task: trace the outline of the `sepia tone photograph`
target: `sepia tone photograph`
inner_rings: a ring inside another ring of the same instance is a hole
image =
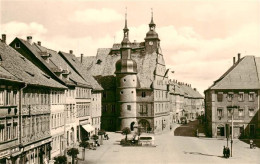
[[[0,0],[0,164],[202,164],[260,164],[260,0],[82,0]]]

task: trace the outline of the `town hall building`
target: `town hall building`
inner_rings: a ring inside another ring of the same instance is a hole
[[[129,40],[129,30],[127,26],[127,19],[125,20],[124,37],[121,44],[114,44],[112,48],[99,48],[96,57],[84,57],[82,62],[84,66],[96,79],[104,89],[102,97],[102,115],[101,128],[110,131],[122,130],[123,128],[128,127],[133,131],[135,126],[140,128],[145,132],[159,133],[170,129],[170,114],[169,103],[168,72],[166,69],[164,58],[160,46],[160,39],[155,29],[156,25],[153,20],[153,16],[152,16],[148,31],[143,42],[137,42],[131,43]]]

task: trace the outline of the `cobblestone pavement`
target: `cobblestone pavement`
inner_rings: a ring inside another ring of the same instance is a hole
[[[174,136],[173,131],[167,133],[155,135],[155,139],[156,147],[123,147],[119,145],[119,142],[124,136],[118,133],[109,133],[110,140],[104,140],[104,144],[96,149],[98,150],[86,150],[85,161],[79,161],[80,164],[100,164],[104,163],[111,164],[133,164],[137,163],[146,164],[152,164],[191,163],[229,163],[244,164],[251,163],[249,164],[259,163],[260,159],[260,148],[250,149],[248,144],[245,143],[238,140],[234,140],[233,153],[233,157],[228,159],[222,158],[222,150],[224,145],[226,145],[226,140],[221,139],[203,138],[190,137]],[[178,126],[177,124],[174,129]]]

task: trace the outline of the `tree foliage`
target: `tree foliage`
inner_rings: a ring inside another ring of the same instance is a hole
[[[72,164],[74,164],[74,160],[77,156],[79,154],[79,150],[76,148],[72,148],[68,150],[67,155],[71,156],[72,158]]]
[[[131,132],[131,131],[129,127],[126,127],[122,129],[122,134],[125,135],[126,135],[125,141],[126,140],[127,142],[127,135],[132,133]]]
[[[85,141],[82,141],[79,145],[80,147],[87,148],[89,146],[89,142]]]
[[[55,162],[53,163],[56,164],[65,164],[67,161],[67,157],[65,156],[56,156],[58,157],[54,157]]]

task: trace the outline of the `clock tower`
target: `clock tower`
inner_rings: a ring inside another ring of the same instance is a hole
[[[153,13],[152,11],[151,21],[149,25],[149,30],[146,34],[145,41],[145,48],[147,53],[150,53],[157,52],[159,47],[160,47],[160,40],[157,33],[156,33],[155,29],[156,25],[153,20]]]

